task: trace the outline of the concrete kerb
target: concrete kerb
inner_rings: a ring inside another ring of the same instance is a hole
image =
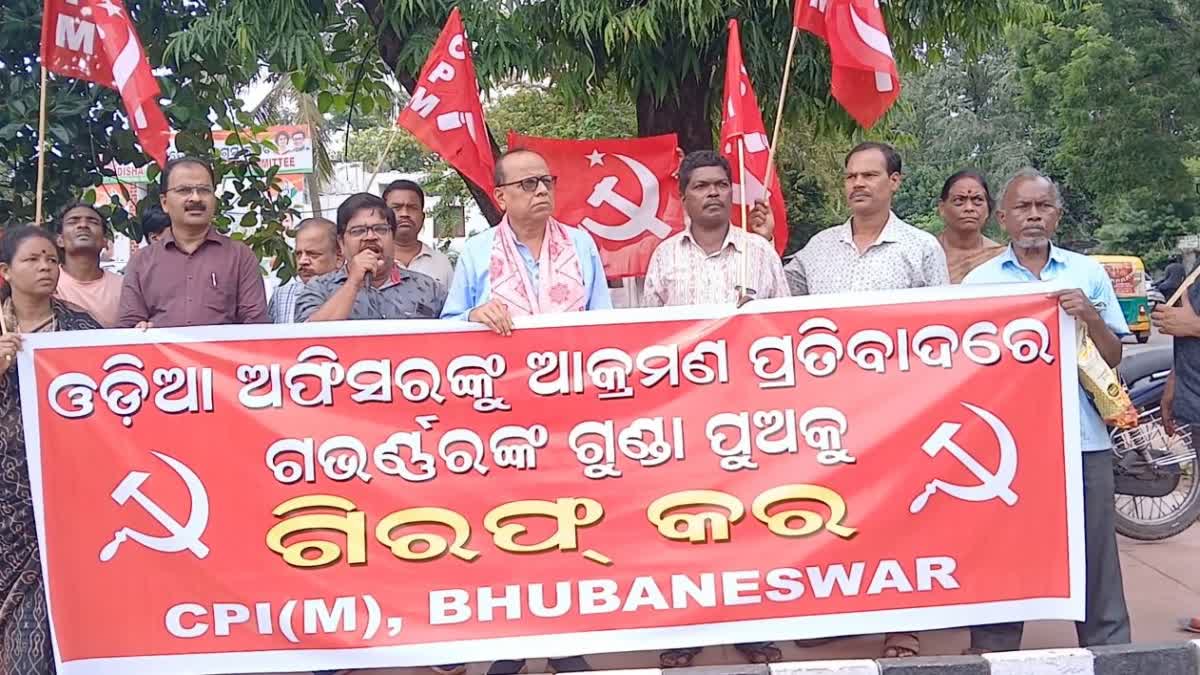
[[[903,659],[790,662],[765,665],[749,665],[711,666],[663,670],[651,669],[632,671],[601,671],[593,675],[737,675],[1143,675],[1200,675],[1200,641],[1164,644],[1140,644],[1084,649],[1063,649],[1037,650],[969,656],[924,657]]]

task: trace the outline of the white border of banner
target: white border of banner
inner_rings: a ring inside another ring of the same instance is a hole
[[[1075,321],[1059,310],[1059,364],[1062,383],[1070,587],[1070,598],[1050,598],[654,628],[628,629],[421,644],[403,646],[227,652],[90,659],[57,664],[60,675],[157,675],[164,672],[186,675],[422,666],[431,664],[663,649],[685,644],[700,646],[756,641],[876,633],[892,630],[923,631],[1011,621],[1018,615],[1026,620],[1080,620],[1084,619],[1085,585],[1081,444],[1077,390],[1078,384]],[[26,335],[18,359],[28,466],[43,571],[46,564],[38,404],[40,388],[33,365],[36,351],[69,347],[207,342],[482,331],[484,327],[462,321],[415,320],[411,321],[350,321],[312,324],[211,326],[177,329],[80,331]],[[739,309],[726,305],[626,309],[516,318],[517,329],[681,320],[719,320],[746,314],[905,304],[920,302],[1048,294],[1067,287],[1060,282],[955,286],[756,300]],[[48,578],[45,583],[48,611],[53,625]],[[52,641],[58,661],[57,637],[52,630]],[[482,340],[504,339],[487,333]]]

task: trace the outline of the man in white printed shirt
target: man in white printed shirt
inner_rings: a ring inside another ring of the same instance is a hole
[[[690,154],[681,163],[679,173],[683,204],[690,223],[685,229],[664,241],[654,250],[645,279],[642,306],[662,306],[731,303],[739,299],[740,274],[743,257],[747,257],[748,283],[754,298],[788,297],[790,293],[779,257],[767,239],[731,226],[732,192],[731,170],[728,161],[713,151],[698,151]],[[751,212],[749,225],[756,229],[765,224],[767,230],[773,230],[773,216],[767,203],[759,201]]]
[[[844,161],[844,187],[852,215],[847,222],[814,235],[784,268],[793,295],[822,294],[852,291],[887,290],[948,285],[950,281],[944,250],[934,236],[906,223],[891,211],[893,197],[900,187],[902,167],[900,155],[890,145],[865,141],[852,149]],[[919,639],[914,633],[899,633],[886,635],[884,658],[910,657],[919,655]],[[810,646],[821,641],[810,641],[800,646]]]
[[[792,293],[798,295],[924,287],[950,284],[944,251],[934,236],[904,222],[891,211],[892,200],[901,183],[901,157],[892,147],[882,143],[866,142],[855,147],[846,157],[844,176],[845,189],[852,216],[847,222],[814,235],[803,249],[797,253],[785,268]]]

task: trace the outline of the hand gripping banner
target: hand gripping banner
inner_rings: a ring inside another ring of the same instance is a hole
[[[500,338],[464,322],[367,322],[26,335],[19,366],[29,468],[60,673],[221,673],[402,666],[926,629],[1028,619],[1083,618],[1082,507],[1074,328],[1041,284],[761,300],[737,310],[719,306],[582,313],[521,320],[512,338]]]

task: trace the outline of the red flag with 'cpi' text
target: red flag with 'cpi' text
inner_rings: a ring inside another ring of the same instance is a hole
[[[767,193],[764,184],[768,170],[769,154],[769,140],[753,88],[744,65],[737,22],[735,18],[729,22],[729,30],[721,137],[721,151],[732,167],[734,209],[732,219],[735,225],[742,226],[739,205],[741,201],[741,174],[738,147],[739,142],[744,145],[745,167],[745,195],[748,210]],[[777,171],[772,169],[769,203],[775,219],[774,242],[776,248],[781,254],[787,244],[788,230],[786,208]]]
[[[796,0],[794,19],[795,26],[822,38],[829,44],[832,64],[832,93],[846,111],[864,127],[869,129],[893,104],[900,93],[900,82],[884,19],[877,0]]]
[[[122,0],[46,0],[43,17],[41,55],[43,66],[50,71],[69,77],[85,80],[118,91],[135,132],[146,153],[162,166],[166,163],[170,127],[157,102],[160,91],[132,22]]]
[[[607,278],[611,279],[644,275],[653,252],[660,242],[683,228],[683,212],[676,172],[678,164],[676,135],[672,134],[644,138],[576,140],[529,137],[509,131],[508,147],[524,147],[539,153],[545,158],[552,174],[557,176],[555,218],[561,222],[582,227],[592,235],[601,253]]]
[[[470,43],[466,36],[460,13],[457,7],[452,10],[440,36],[430,53],[408,105],[400,114],[397,124],[411,132],[420,142],[484,190],[493,186],[494,157],[488,135],[472,59]]]

